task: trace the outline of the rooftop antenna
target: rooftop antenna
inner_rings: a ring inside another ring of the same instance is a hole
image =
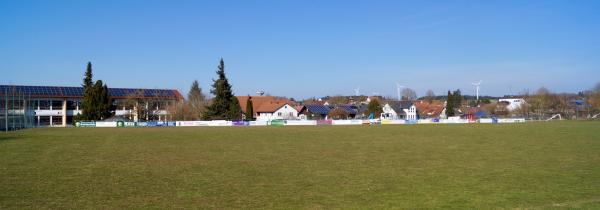
[[[354,88],[355,96],[359,96],[360,94],[359,90],[360,92],[360,86],[358,87],[355,89]]]
[[[260,90],[256,92],[257,95],[262,96],[264,95],[265,91]]]
[[[404,87],[405,86],[400,85],[400,83],[396,82],[397,94],[397,100],[400,101],[401,97],[400,89]]]
[[[479,82],[473,83],[471,84],[474,85],[476,88],[476,99],[479,104],[479,97],[480,85],[482,81],[481,79]]]

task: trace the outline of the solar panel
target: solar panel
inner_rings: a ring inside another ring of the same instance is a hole
[[[311,112],[317,114],[325,114],[325,115],[329,113],[330,109],[330,108],[324,105],[306,105],[306,108]]]
[[[25,94],[29,94],[33,96],[42,97],[58,97],[56,98],[65,97],[83,97],[83,87],[67,87],[45,86],[27,86],[5,85],[0,85],[0,94],[4,94],[6,91],[10,92],[14,90]],[[167,99],[178,99],[177,91],[173,90],[157,89],[141,89],[119,88],[109,88],[109,94],[113,97],[122,98],[130,96],[134,97],[151,98],[157,97]]]

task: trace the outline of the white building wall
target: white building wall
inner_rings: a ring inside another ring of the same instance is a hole
[[[381,119],[394,120],[399,120],[401,119],[395,111],[389,104],[385,104],[382,109]],[[416,106],[412,105],[409,109],[403,109],[403,110],[406,114],[406,120],[417,120],[418,116]]]
[[[405,113],[407,113],[406,119],[409,120],[417,120],[417,110],[415,105],[413,105],[408,109],[404,109]]]
[[[258,113],[257,120],[264,121],[272,120],[277,119],[290,119],[294,120],[298,119],[298,111],[293,107],[287,104],[285,104],[285,105],[281,107],[274,112],[272,113],[268,112],[264,112]]]
[[[398,118],[398,117],[397,113],[393,110],[389,104],[385,104],[382,108],[381,119],[393,120],[397,120]]]

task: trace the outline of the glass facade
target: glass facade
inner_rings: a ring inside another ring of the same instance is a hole
[[[31,97],[15,90],[4,89],[4,92],[0,92],[0,131],[10,131],[33,127],[34,119],[35,111],[34,113],[32,104],[28,102]]]

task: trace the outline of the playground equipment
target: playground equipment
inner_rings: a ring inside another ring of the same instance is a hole
[[[556,114],[554,115],[550,118],[545,121],[549,121],[554,119],[558,117],[560,121],[561,119],[562,121],[562,118],[560,114]]]

